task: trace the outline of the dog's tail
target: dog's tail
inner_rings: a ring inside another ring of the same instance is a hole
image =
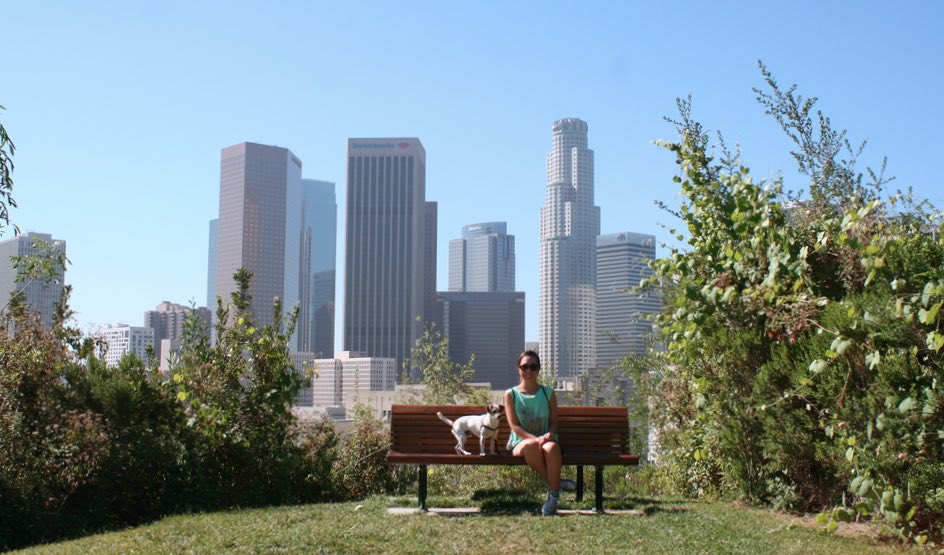
[[[442,414],[442,412],[436,412],[437,416],[443,421],[449,425],[453,425],[453,421],[449,419]]]

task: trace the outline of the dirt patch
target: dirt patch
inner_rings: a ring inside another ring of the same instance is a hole
[[[824,526],[816,522],[815,515],[797,515],[773,510],[754,507],[738,501],[730,504],[732,508],[769,514],[784,520],[790,524],[799,525],[818,530],[823,530]],[[838,527],[834,534],[841,537],[863,537],[877,540],[881,540],[881,527],[875,523],[867,522],[838,522]]]

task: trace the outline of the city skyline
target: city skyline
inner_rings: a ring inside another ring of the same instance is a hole
[[[788,189],[804,189],[807,181],[796,176],[790,141],[755,101],[752,87],[765,87],[755,62],[762,58],[784,88],[794,82],[803,96],[815,96],[835,127],[848,129],[851,143],[870,139],[859,166],[878,168],[886,155],[893,188],[914,187],[917,194],[944,206],[940,187],[928,171],[944,116],[931,108],[944,77],[933,71],[943,45],[934,25],[944,17],[940,3],[920,2],[904,8],[871,1],[849,7],[797,1],[797,10],[808,15],[799,26],[773,6],[715,6],[694,2],[663,6],[622,3],[576,12],[561,2],[501,6],[485,4],[458,8],[432,4],[408,18],[397,6],[377,5],[363,14],[354,7],[293,5],[290,19],[258,5],[223,11],[213,6],[170,1],[159,5],[61,5],[52,11],[27,2],[4,7],[5,30],[13,44],[31,44],[7,61],[0,117],[17,146],[13,220],[24,231],[38,231],[68,241],[71,264],[66,274],[80,328],[120,321],[138,325],[141,312],[165,300],[183,304],[204,299],[208,245],[207,223],[218,209],[219,148],[244,141],[286,146],[306,162],[306,174],[343,184],[348,136],[418,136],[429,151],[427,197],[439,201],[439,236],[450,237],[455,227],[481,221],[506,221],[517,245],[517,289],[527,292],[527,340],[537,340],[537,220],[543,197],[547,129],[554,120],[574,116],[590,123],[596,159],[596,201],[603,209],[601,233],[630,229],[670,243],[678,221],[653,203],[678,204],[673,156],[651,142],[675,136],[663,117],[675,115],[675,98],[693,94],[693,116],[737,146],[757,179],[784,177]],[[706,28],[735,28],[764,34],[764,42],[746,42],[743,33],[718,34],[694,47],[690,39]],[[437,290],[447,290],[448,241],[439,242]],[[555,38],[554,30],[581,28],[579,43]],[[160,211],[160,226],[142,223]],[[344,202],[339,198],[339,227],[343,226]],[[338,234],[338,269],[344,243]]]

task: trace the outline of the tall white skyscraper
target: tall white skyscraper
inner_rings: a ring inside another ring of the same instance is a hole
[[[567,118],[554,122],[552,149],[547,156],[547,197],[541,211],[540,246],[539,340],[542,364],[561,377],[575,376],[589,370],[595,364],[596,316],[596,238],[600,230],[600,212],[594,201],[593,152],[587,148],[587,123],[579,119]]]
[[[629,232],[611,233],[597,238],[597,360],[596,367],[608,368],[630,354],[642,355],[645,351],[647,338],[652,334],[653,324],[652,316],[658,313],[662,307],[658,291],[636,291],[641,281],[654,274],[647,262],[655,258],[655,236]]]

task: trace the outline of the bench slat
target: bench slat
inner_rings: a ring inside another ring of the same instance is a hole
[[[513,465],[520,466],[526,464],[523,458],[506,455],[491,455],[481,456],[476,453],[472,455],[442,454],[403,453],[391,451],[388,456],[388,461],[395,464],[420,464],[424,465],[441,464],[486,465]],[[638,456],[632,455],[604,455],[582,454],[570,456],[564,454],[563,459],[563,465],[612,465],[629,466],[638,464]]]

